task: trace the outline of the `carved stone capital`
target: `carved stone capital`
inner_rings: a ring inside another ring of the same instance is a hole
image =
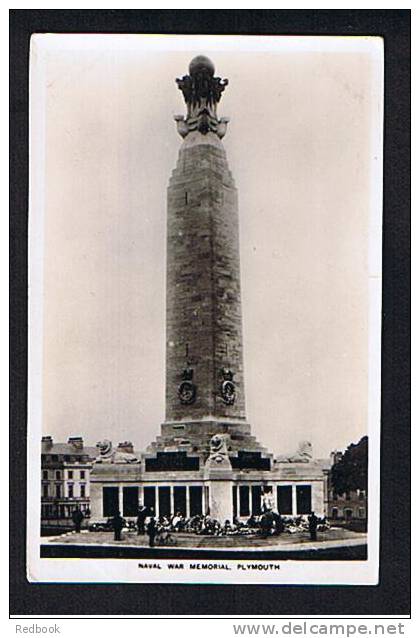
[[[217,119],[217,105],[229,80],[214,76],[214,64],[204,56],[198,56],[191,61],[189,68],[189,74],[175,80],[182,93],[187,107],[187,114],[185,118],[179,115],[175,116],[178,133],[184,138],[192,131],[198,130],[201,134],[205,135],[210,132],[214,133],[221,139],[226,133],[228,118]]]

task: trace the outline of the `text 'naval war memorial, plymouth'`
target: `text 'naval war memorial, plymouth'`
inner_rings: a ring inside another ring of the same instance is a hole
[[[84,448],[89,459],[87,491],[91,520],[100,522],[118,511],[125,517],[136,516],[140,503],[159,516],[170,516],[177,512],[189,517],[199,514],[207,514],[220,521],[248,518],[252,514],[259,515],[263,507],[274,509],[284,515],[306,515],[313,511],[321,517],[327,513],[327,470],[324,462],[313,460],[310,442],[303,442],[295,454],[287,454],[285,450],[269,451],[254,436],[246,415],[243,351],[237,191],[228,164],[222,140],[227,131],[228,119],[218,116],[217,108],[229,81],[216,76],[213,63],[205,56],[198,56],[189,64],[189,73],[176,81],[185,101],[187,114],[175,117],[177,129],[182,139],[178,161],[170,179],[167,196],[166,385],[166,411],[160,434],[144,451],[136,451],[130,441],[114,447],[110,441],[102,441],[94,448]],[[78,469],[77,455],[67,445],[68,462],[63,456],[62,476],[65,485],[59,493],[65,507],[68,473]],[[43,455],[54,455],[54,445],[49,437],[43,437]],[[259,424],[252,424],[255,433]]]

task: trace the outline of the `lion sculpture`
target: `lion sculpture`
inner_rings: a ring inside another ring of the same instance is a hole
[[[218,463],[229,462],[228,449],[228,443],[230,439],[229,435],[221,433],[213,435],[210,441],[210,454],[208,460],[212,463]]]
[[[312,452],[312,444],[308,441],[300,441],[297,451],[291,455],[282,455],[277,458],[277,461],[281,463],[307,463],[311,462],[313,457]]]

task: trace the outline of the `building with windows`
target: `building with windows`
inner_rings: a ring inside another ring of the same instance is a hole
[[[343,494],[338,494],[334,489],[331,479],[331,474],[329,474],[328,487],[328,517],[333,521],[350,523],[352,520],[367,525],[368,503],[368,498],[367,491],[360,489],[348,491]],[[343,452],[335,450],[331,454],[330,459],[331,467],[343,458]]]
[[[367,496],[366,491],[362,490],[351,491],[341,495],[336,494],[331,488],[329,496],[328,509],[328,517],[334,521],[344,521],[349,522],[353,520],[363,521],[367,521]]]
[[[98,443],[90,477],[90,506],[93,520],[103,520],[119,510],[124,517],[136,516],[139,502],[159,516],[181,512],[185,515],[208,514],[222,521],[258,515],[264,505],[278,510],[283,515],[306,515],[313,511],[323,517],[327,512],[328,497],[327,482],[328,470],[323,462],[313,459],[310,442],[303,442],[296,453],[275,455],[257,441],[246,418],[244,377],[237,193],[222,141],[227,129],[228,118],[218,118],[217,108],[228,81],[215,76],[214,64],[203,56],[198,56],[189,64],[189,73],[176,81],[186,104],[186,115],[175,116],[177,131],[183,139],[177,165],[171,176],[167,197],[166,401],[166,416],[159,435],[143,452],[135,452],[130,442],[121,442],[115,450],[109,440]],[[59,506],[69,493],[68,471],[76,468],[67,466]],[[74,482],[73,497],[80,497],[80,486]],[[57,487],[52,476],[52,490]]]
[[[76,507],[82,510],[87,517],[90,513],[90,476],[93,461],[97,449],[84,447],[82,437],[70,437],[67,443],[55,443],[51,436],[43,436],[41,446],[41,519],[45,521],[71,519],[72,514]]]

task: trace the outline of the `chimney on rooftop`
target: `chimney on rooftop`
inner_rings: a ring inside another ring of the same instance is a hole
[[[332,451],[330,455],[331,463],[333,465],[341,460],[343,456],[343,454],[341,451],[335,450],[333,451]]]
[[[43,453],[44,453],[51,449],[53,445],[53,438],[50,436],[43,436],[41,442],[41,448]]]
[[[74,437],[69,437],[68,442],[68,444],[72,445],[75,449],[79,450],[83,449],[83,437],[79,436],[72,436]]]

